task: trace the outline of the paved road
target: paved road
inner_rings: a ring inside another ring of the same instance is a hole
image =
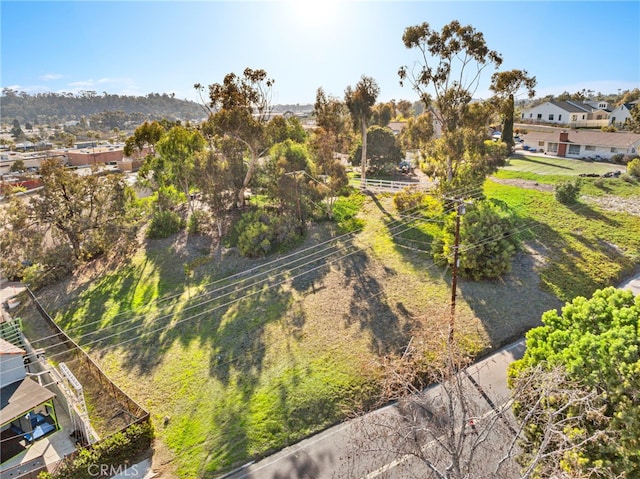
[[[624,289],[628,289],[630,290],[636,295],[640,294],[640,275],[637,276],[629,280],[621,285],[620,288]]]
[[[379,451],[366,452],[359,448],[354,455],[353,443],[362,432],[363,422],[381,424],[394,414],[394,408],[399,407],[394,404],[376,411],[364,417],[343,423],[285,449],[255,464],[251,464],[222,477],[230,479],[324,479],[344,477],[372,479],[376,477],[403,477],[403,466],[408,466],[409,459]],[[513,361],[521,357],[525,348],[523,339],[506,347],[468,368],[465,379],[466,389],[472,402],[478,405],[479,414],[492,412],[492,405],[502,405],[509,396],[506,380],[507,367]],[[430,403],[435,404],[442,400],[443,392],[437,384],[426,391]]]

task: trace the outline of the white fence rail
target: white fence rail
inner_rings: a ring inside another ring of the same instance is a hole
[[[356,187],[374,191],[395,192],[408,188],[418,190],[428,190],[433,186],[432,183],[398,181],[378,179],[367,179],[363,181],[359,179],[352,179],[351,184]]]

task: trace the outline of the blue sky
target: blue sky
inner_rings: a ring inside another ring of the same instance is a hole
[[[352,1],[338,0],[244,1],[128,1],[14,2],[0,1],[1,43],[0,87],[35,93],[44,91],[75,92],[83,90],[121,94],[175,93],[178,98],[196,99],[192,84],[221,82],[227,72],[241,73],[245,67],[264,68],[274,80],[274,103],[313,103],[318,86],[335,97],[343,97],[345,87],[356,84],[362,74],[375,78],[381,89],[379,100],[418,99],[409,86],[400,87],[397,72],[401,65],[411,66],[418,58],[418,52],[404,48],[401,37],[406,27],[426,22],[438,30],[454,18],[483,32],[488,46],[504,55],[503,69],[524,69],[538,78],[537,96],[587,89],[609,93],[640,87],[640,3],[636,1],[533,1],[468,2],[458,1]],[[486,97],[491,71],[485,70],[476,98]]]

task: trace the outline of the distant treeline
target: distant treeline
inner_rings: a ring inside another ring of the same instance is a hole
[[[5,88],[0,98],[0,117],[4,123],[10,123],[16,119],[22,124],[45,125],[67,121],[87,119],[105,112],[118,112],[121,118],[126,117],[137,120],[158,120],[163,119],[184,121],[206,117],[202,106],[195,102],[178,99],[172,95],[166,94],[151,93],[145,96],[130,96],[104,93],[99,95],[92,91],[84,91],[77,94],[67,93],[40,93],[32,95]]]

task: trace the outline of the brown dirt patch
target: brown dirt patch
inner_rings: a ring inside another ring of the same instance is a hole
[[[493,177],[491,177],[491,180],[497,183],[502,184],[520,187],[521,188],[532,189],[540,191],[549,192],[553,192],[555,188],[554,185],[546,184],[541,184],[537,182],[532,180],[518,179],[504,179]]]

